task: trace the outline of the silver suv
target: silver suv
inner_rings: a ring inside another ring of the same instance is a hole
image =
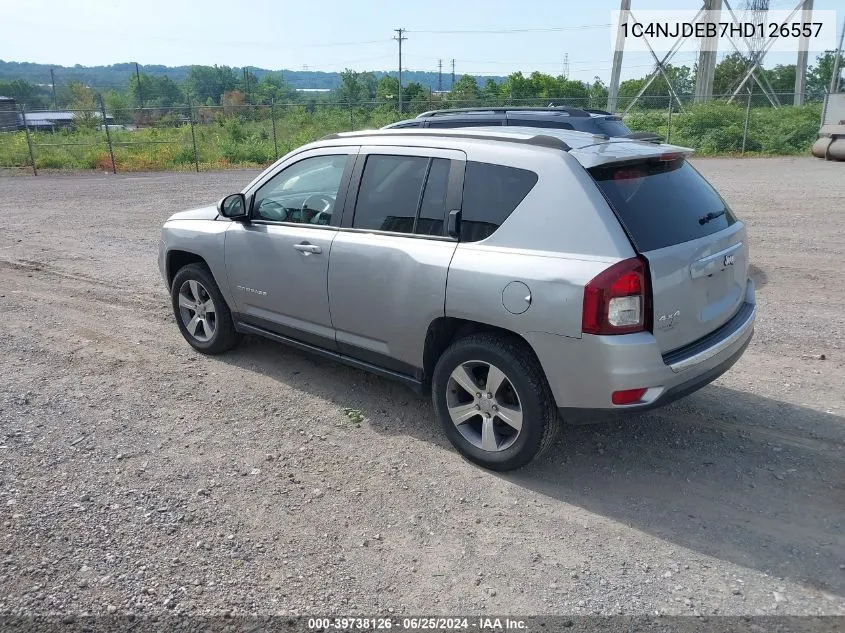
[[[179,328],[188,342],[203,354],[228,351],[243,333],[257,334],[404,382],[420,393],[431,393],[435,413],[452,443],[467,458],[490,469],[507,470],[524,465],[552,443],[560,420],[576,422],[647,410],[694,391],[721,375],[741,356],[753,333],[756,294],[748,273],[747,231],[715,190],[686,160],[687,148],[557,130],[475,128],[471,130],[385,130],[337,134],[303,147],[280,159],[245,188],[210,207],[174,214],[163,227],[159,261]]]

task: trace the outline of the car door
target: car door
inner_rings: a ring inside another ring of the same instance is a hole
[[[449,210],[459,209],[466,155],[461,151],[425,148],[362,147],[356,164],[341,228],[332,246],[329,271],[329,299],[339,350],[346,355],[409,375],[417,375],[422,368],[422,353],[428,325],[435,318],[443,316],[448,268],[457,242],[447,235],[446,226]]]
[[[331,350],[336,349],[327,293],[327,280],[330,249],[337,232],[357,147],[332,147],[305,152],[292,158],[274,173],[254,184],[247,193],[250,215],[248,222],[234,222],[225,235],[225,266],[235,300],[237,321]]]

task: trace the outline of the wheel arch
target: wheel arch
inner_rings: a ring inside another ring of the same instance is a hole
[[[430,322],[426,335],[423,356],[423,383],[430,388],[433,373],[438,360],[449,346],[455,341],[472,334],[488,332],[496,334],[516,340],[534,355],[534,356],[542,370],[542,366],[532,346],[525,337],[511,330],[483,322],[453,317],[439,317]]]
[[[194,263],[204,264],[208,268],[208,263],[204,258],[197,254],[192,252],[180,249],[174,249],[167,252],[166,263],[167,285],[171,287],[174,279],[179,270],[188,265]]]

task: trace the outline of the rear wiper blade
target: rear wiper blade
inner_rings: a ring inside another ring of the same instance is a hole
[[[717,212],[710,212],[705,215],[698,220],[699,224],[703,225],[726,214],[726,210],[722,210]]]

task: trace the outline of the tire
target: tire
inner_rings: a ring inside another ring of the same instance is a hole
[[[242,336],[236,332],[230,311],[209,269],[204,264],[192,263],[181,268],[174,277],[171,287],[171,297],[174,314],[181,333],[188,343],[198,351],[205,354],[219,354],[229,350],[237,344]],[[200,308],[194,297],[198,297],[204,307]],[[191,323],[195,316],[198,323]],[[179,296],[183,295],[182,304]]]
[[[435,412],[448,438],[458,451],[469,460],[490,470],[505,471],[520,468],[545,451],[553,444],[560,427],[557,408],[540,365],[530,348],[520,340],[492,333],[478,333],[456,340],[439,358],[432,377],[432,399]],[[486,384],[493,370],[500,371],[492,379],[500,385],[491,399],[487,397]],[[518,431],[512,424],[521,419]],[[474,395],[467,386],[478,387]],[[455,422],[453,416],[460,420],[465,417],[465,421]],[[498,383],[499,373],[505,377]],[[511,418],[511,423],[505,423],[505,418]]]

